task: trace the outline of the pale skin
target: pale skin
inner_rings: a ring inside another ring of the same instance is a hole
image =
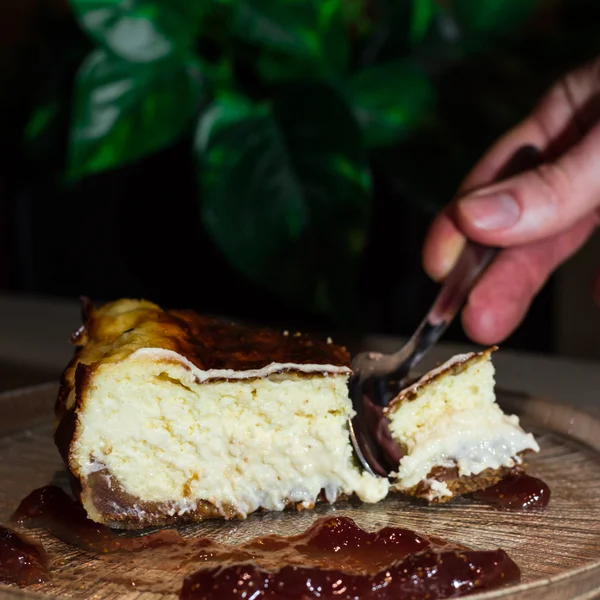
[[[423,247],[423,265],[428,274],[437,281],[443,280],[458,257],[466,237],[483,244],[503,247],[502,251],[472,292],[462,314],[463,329],[474,342],[489,345],[499,343],[514,331],[526,314],[531,302],[554,270],[585,244],[600,223],[600,58],[566,76],[554,86],[524,120],[495,143],[468,175],[461,186],[456,198],[433,222]],[[490,184],[518,149],[525,145],[533,145],[542,152],[544,163],[539,167],[498,183]],[[600,304],[600,275],[590,285],[596,301]]]

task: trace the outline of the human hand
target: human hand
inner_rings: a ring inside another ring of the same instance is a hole
[[[600,222],[600,58],[567,76],[554,86],[527,118],[504,136],[488,151],[463,182],[457,197],[435,220],[428,233],[423,250],[423,263],[426,271],[435,280],[443,280],[457,260],[467,237],[482,244],[504,248],[471,293],[462,315],[463,328],[472,340],[482,344],[500,343],[519,325],[534,298],[552,272],[584,244]],[[535,169],[490,185],[522,146],[534,146],[541,151],[544,163]],[[600,275],[592,286],[595,297],[600,304]]]

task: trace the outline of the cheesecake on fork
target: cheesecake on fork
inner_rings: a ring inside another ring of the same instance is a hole
[[[532,452],[539,452],[539,446],[531,433],[526,433],[521,427],[517,416],[504,414],[495,398],[495,371],[491,358],[495,347],[482,352],[457,355],[425,375],[401,392],[388,406],[385,411],[392,437],[399,444],[403,454],[391,489],[406,494],[423,498],[431,502],[445,502],[456,496],[476,491],[496,484],[509,473],[523,469],[525,456]]]

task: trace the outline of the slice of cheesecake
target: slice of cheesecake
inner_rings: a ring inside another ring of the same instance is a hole
[[[356,465],[346,423],[353,413],[347,387],[350,358],[345,348],[301,335],[253,329],[202,316],[190,311],[165,310],[147,301],[120,300],[96,310],[86,301],[82,326],[73,338],[78,350],[63,375],[57,406],[55,440],[71,474],[75,490],[91,520],[125,529],[198,521],[209,517],[242,518],[259,509],[280,510],[290,506],[311,508],[320,498],[330,502],[354,494],[366,502],[375,502],[386,496],[390,482],[364,473]]]
[[[425,375],[403,391],[390,403],[385,412],[392,437],[400,445],[404,455],[400,462],[392,490],[423,498],[431,502],[444,502],[454,497],[491,486],[516,469],[521,468],[524,454],[539,451],[539,447],[532,434],[525,432],[520,426],[518,417],[504,414],[495,399],[495,371],[490,357],[495,347],[482,352],[458,355]]]

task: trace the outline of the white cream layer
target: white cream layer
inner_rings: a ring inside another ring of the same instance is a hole
[[[241,370],[225,369],[219,369],[201,370],[186,358],[178,353],[170,350],[155,348],[143,348],[134,352],[130,358],[147,357],[153,360],[174,360],[188,367],[197,379],[198,382],[204,382],[213,379],[249,379],[265,377],[281,372],[290,371],[311,374],[351,374],[351,370],[347,367],[324,364],[313,364],[281,363],[273,362],[260,369]]]

